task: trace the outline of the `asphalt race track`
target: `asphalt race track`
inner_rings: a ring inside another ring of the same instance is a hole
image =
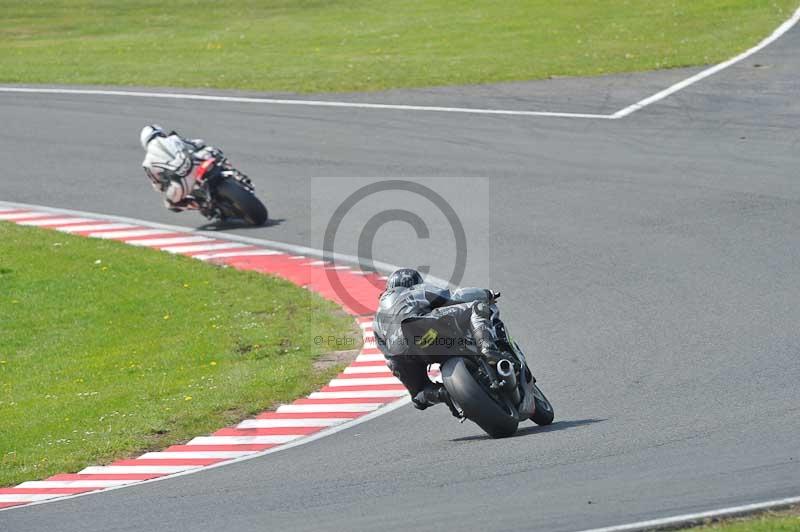
[[[320,198],[318,177],[472,176],[489,178],[491,194],[472,199],[475,212],[489,212],[491,286],[505,292],[500,304],[511,331],[528,351],[537,377],[556,408],[557,423],[546,429],[525,425],[515,438],[490,441],[472,423],[458,424],[443,407],[417,412],[410,406],[324,439],[255,460],[155,483],[0,513],[0,531],[392,530],[465,529],[572,531],[798,495],[800,491],[800,306],[800,102],[800,32],[797,28],[760,53],[645,110],[619,121],[471,115],[57,95],[0,94],[0,199],[130,216],[175,224],[200,225],[197,215],[167,213],[141,174],[138,130],[152,120],[221,145],[254,180],[278,224],[240,234],[319,248],[319,229],[312,207]],[[404,91],[361,97],[367,101],[610,113],[694,72],[690,70],[583,80],[559,80],[502,87]],[[436,263],[435,253],[406,224],[394,223],[381,229],[375,257],[394,264]],[[358,243],[343,241],[337,251],[356,254]]]

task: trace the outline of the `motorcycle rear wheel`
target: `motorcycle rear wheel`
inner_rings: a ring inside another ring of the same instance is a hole
[[[238,215],[249,224],[256,226],[261,226],[268,220],[268,213],[266,208],[263,204],[256,196],[245,189],[234,180],[230,179],[225,179],[216,186],[216,193],[220,201],[226,203],[228,207],[232,210],[234,215]]]
[[[491,396],[475,378],[468,367],[465,359],[461,357],[453,357],[444,362],[441,367],[441,374],[444,385],[453,400],[463,411],[466,417],[476,423],[488,434],[493,438],[500,438],[513,435],[518,427],[517,413],[510,411]]]

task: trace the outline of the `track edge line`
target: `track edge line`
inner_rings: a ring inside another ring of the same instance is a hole
[[[775,29],[772,33],[757,44],[749,49],[727,60],[712,66],[690,77],[676,83],[667,88],[622,109],[610,115],[610,119],[622,119],[644,108],[668,97],[745,59],[762,50],[777,40],[794,27],[800,20],[800,7],[798,7],[792,16]]]
[[[689,514],[684,514],[675,516],[606,527],[582,530],[578,532],[633,532],[651,530],[667,530],[697,524],[703,524],[706,519],[742,516],[755,514],[772,509],[786,508],[800,503],[800,496],[792,497],[761,502]]]

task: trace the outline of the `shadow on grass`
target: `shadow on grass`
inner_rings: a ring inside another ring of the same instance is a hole
[[[544,433],[553,432],[575,428],[603,422],[607,419],[589,418],[586,419],[559,421],[547,426],[529,425],[521,428],[513,435],[508,438],[515,438]],[[488,440],[493,439],[485,433],[476,435],[457,438],[450,441],[458,442]]]

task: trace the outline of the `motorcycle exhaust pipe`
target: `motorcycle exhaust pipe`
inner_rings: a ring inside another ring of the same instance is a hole
[[[513,364],[509,359],[502,359],[496,364],[498,376],[502,379],[502,386],[503,390],[509,393],[514,403],[518,404],[521,399],[520,393],[517,384],[517,380]]]

